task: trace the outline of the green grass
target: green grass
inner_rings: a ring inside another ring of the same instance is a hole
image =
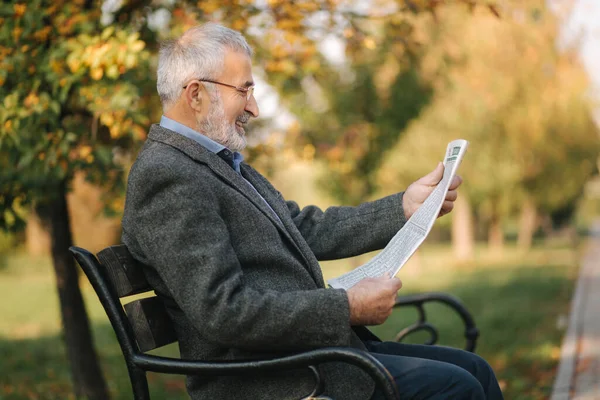
[[[508,248],[504,257],[490,256],[482,249],[478,249],[477,261],[467,265],[456,265],[447,246],[427,245],[399,274],[404,284],[401,294],[417,293],[427,291],[443,291],[459,296],[472,312],[481,331],[477,352],[489,361],[497,372],[507,399],[542,399],[548,397],[558,359],[560,343],[565,327],[557,327],[557,320],[567,313],[576,275],[579,256],[573,249],[557,247],[538,247],[525,255]],[[0,268],[0,316],[0,399],[72,399],[69,375],[60,331],[58,310],[51,265],[46,257],[36,259],[20,254],[3,256]],[[82,286],[105,376],[114,399],[131,399],[131,393],[125,367],[117,342],[100,305],[89,285],[82,278]],[[440,329],[442,343],[462,347],[460,320],[440,304],[427,307],[428,316]],[[182,377],[150,374],[149,379],[154,398],[186,399]],[[399,329],[413,322],[417,314],[411,309],[396,311],[385,325],[373,328],[382,338],[392,339]],[[356,259],[324,263],[325,278],[334,276],[367,258]],[[176,347],[161,349],[160,354],[178,355]],[[423,335],[411,339],[416,343],[424,339]]]

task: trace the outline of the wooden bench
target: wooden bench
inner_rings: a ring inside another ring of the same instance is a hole
[[[123,306],[119,298],[152,291],[142,271],[142,265],[135,260],[124,245],[110,246],[98,253],[98,258],[85,249],[73,246],[69,249],[86,274],[107,314],[118,340],[127,366],[135,400],[150,400],[148,383],[146,375],[147,371],[172,374],[213,376],[232,375],[261,374],[277,371],[307,368],[311,370],[315,379],[315,388],[304,399],[317,399],[322,390],[322,383],[316,365],[333,361],[349,363],[362,369],[370,375],[388,400],[399,399],[398,390],[393,379],[382,364],[367,352],[352,348],[326,348],[309,351],[290,356],[269,360],[237,362],[212,362],[155,356],[145,352],[176,342],[177,338],[170,318],[161,300],[155,296],[134,300]],[[445,303],[454,309],[461,317],[465,325],[466,350],[473,351],[479,334],[470,314],[457,298],[440,293],[398,297],[396,306],[413,306],[417,308],[419,317],[417,322],[401,331],[395,339],[399,341],[408,335],[417,331],[428,331],[431,337],[427,344],[435,344],[438,337],[437,329],[427,321],[423,304],[431,301]]]

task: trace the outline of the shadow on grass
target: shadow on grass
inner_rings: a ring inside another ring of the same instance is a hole
[[[573,287],[573,273],[560,266],[527,266],[529,267],[489,268],[473,271],[462,271],[458,269],[451,273],[462,274],[465,278],[455,280],[456,284],[440,290],[458,296],[471,312],[481,333],[476,351],[490,362],[502,383],[507,399],[547,399],[551,387],[564,329],[556,327],[557,317],[567,312]],[[58,334],[30,339],[16,339],[0,337],[0,399],[72,399],[70,378],[62,338]],[[107,322],[93,325],[96,346],[113,399],[131,399],[131,391],[124,360],[112,329]],[[463,347],[463,329],[461,320],[444,305],[432,304],[426,308],[430,319],[440,330],[441,344]],[[186,399],[183,376],[148,374],[153,398]],[[416,313],[411,308],[396,311],[384,325],[372,329],[384,339],[391,339],[401,329],[416,320]],[[159,351],[161,355],[178,356],[177,348],[173,346]],[[422,342],[423,337],[415,337],[412,342]],[[421,292],[428,290],[424,285]]]
[[[57,334],[30,339],[11,339],[0,336],[0,400],[32,399],[57,400],[74,399],[70,375],[62,336]],[[95,345],[102,364],[102,369],[113,400],[131,400],[132,393],[127,371],[121,351],[111,326],[107,322],[93,325]],[[183,376],[148,373],[152,399],[189,399],[185,391],[185,381]],[[178,356],[178,349],[174,346],[168,346],[155,353],[166,356]]]

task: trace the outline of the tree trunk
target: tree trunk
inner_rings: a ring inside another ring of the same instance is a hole
[[[495,214],[490,221],[489,229],[488,234],[488,244],[489,248],[492,253],[500,254],[503,252],[504,244],[504,235],[501,222],[499,215]]]
[[[524,203],[521,212],[519,224],[519,229],[517,241],[518,248],[525,251],[529,250],[531,248],[533,236],[537,227],[537,209],[531,200],[527,199]]]
[[[462,261],[467,261],[472,259],[474,254],[474,233],[473,220],[470,203],[465,195],[460,195],[456,200],[454,209],[452,213],[452,239],[454,254],[457,260]]]
[[[74,387],[74,391],[77,398],[83,397],[92,400],[102,400],[109,399],[107,387],[102,374],[92,340],[89,322],[79,286],[78,273],[75,262],[68,249],[72,244],[72,238],[66,198],[66,184],[64,181],[57,186],[52,200],[37,207],[38,214],[44,218],[50,231],[51,243],[51,252],[54,266],[67,354],[70,365]]]

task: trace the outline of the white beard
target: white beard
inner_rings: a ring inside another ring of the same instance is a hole
[[[208,115],[204,121],[199,121],[197,125],[197,130],[218,143],[233,151],[239,152],[245,148],[247,143],[245,136],[239,133],[235,124],[229,124],[225,117],[224,108],[220,96],[216,94],[211,94],[211,106]]]

